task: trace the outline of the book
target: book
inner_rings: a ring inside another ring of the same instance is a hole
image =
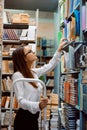
[[[6,83],[7,90],[10,91],[12,86],[12,81],[9,76],[7,76]]]
[[[8,60],[3,60],[2,63],[2,72],[5,73],[12,73],[13,71],[13,66],[12,61]]]
[[[12,60],[9,60],[8,63],[9,73],[13,73],[13,64]]]
[[[86,6],[84,4],[82,7],[82,30],[85,30],[86,28],[86,16],[87,18],[86,13]]]
[[[8,23],[11,23],[12,22],[12,18],[11,13],[10,11],[6,11],[6,12]]]
[[[68,5],[70,5],[69,10],[70,15],[73,11],[74,1],[74,0],[70,0],[70,4]]]
[[[71,20],[70,31],[70,37],[71,41],[75,40],[76,39],[75,30],[75,17],[71,16]]]
[[[1,107],[5,107],[6,99],[7,97],[6,96],[2,96],[1,103]]]
[[[35,38],[36,30],[36,26],[29,26],[28,33],[28,40],[32,40],[35,41],[36,37]]]
[[[65,3],[65,18],[68,18],[69,14],[69,9],[70,3],[69,5],[70,1],[71,0],[66,0]]]
[[[18,108],[18,103],[16,97],[14,95],[13,100],[13,108]]]
[[[75,8],[80,2],[80,0],[75,0]]]
[[[71,23],[70,20],[67,24],[67,37],[68,41],[72,40],[70,38],[70,33]]]
[[[28,40],[28,29],[23,29],[20,37],[20,40]]]
[[[74,10],[75,22],[75,35],[78,36],[80,35],[80,11],[76,10]]]
[[[2,83],[1,90],[4,91],[5,91],[5,87],[6,88],[4,83],[4,79],[2,79]]]
[[[7,16],[5,10],[3,13],[3,23],[6,23],[4,24],[8,23],[8,21]]]
[[[86,6],[86,30],[87,28],[87,0],[85,4]]]
[[[5,108],[9,108],[10,102],[10,98],[11,97],[7,96],[5,104]]]
[[[1,125],[5,125],[4,124],[5,112],[2,112],[1,115]],[[7,130],[7,127],[6,129],[3,128],[3,129],[0,130]]]
[[[8,91],[6,83],[6,78],[2,79],[3,86],[3,90],[6,91]]]

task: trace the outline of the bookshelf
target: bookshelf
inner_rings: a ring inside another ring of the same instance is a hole
[[[86,62],[86,58],[87,50],[86,52],[87,46],[87,38],[86,40],[87,34],[86,32],[87,28],[87,20],[86,22],[87,17],[86,12],[87,14],[86,7],[87,1],[85,0],[65,0],[60,0],[58,6],[58,12],[60,17],[60,21],[58,25],[59,27],[59,32],[62,32],[62,36],[67,38],[69,42],[63,49],[63,51],[61,54],[61,61],[59,64],[59,74],[58,76],[60,77],[58,81],[59,82],[58,89],[59,103],[59,107],[58,111],[60,116],[58,117],[59,121],[58,125],[60,130],[61,130],[63,126],[64,129],[75,129],[86,130],[87,128],[87,108],[86,103],[87,105],[86,96],[86,87],[87,83],[85,79],[86,75],[87,66]],[[72,124],[72,125],[70,124],[71,122]],[[71,119],[72,117],[72,121]]]
[[[1,104],[1,115],[2,113],[1,122],[1,128],[5,129],[7,130],[9,125],[10,110],[9,106],[10,108],[10,95],[12,94],[10,94],[12,83],[12,79],[11,79],[13,72],[12,58],[12,54],[13,50],[19,46],[24,45],[28,45],[29,43],[32,47],[34,45],[36,50],[37,42],[37,29],[38,15],[38,11],[37,9],[35,16],[36,14],[36,22],[35,20],[36,24],[34,25],[29,25],[29,23],[12,23],[10,22],[6,23],[2,23],[3,32],[3,36],[2,41],[3,42],[1,52],[2,50],[2,69],[1,67],[2,73],[2,78],[1,83],[2,81],[1,92],[1,97],[2,95]],[[13,124],[14,118],[18,109],[18,104],[14,94],[13,95],[13,103],[12,112],[13,110],[12,126],[13,128]],[[29,29],[34,27],[34,30],[32,30],[34,35],[34,36],[31,37],[31,40],[28,35],[29,35],[30,31]],[[28,34],[27,37],[24,37],[24,40],[22,36],[23,36],[24,32],[26,32]],[[3,6],[3,10],[4,12],[4,8]]]
[[[55,41],[52,39],[51,39],[44,37],[43,38],[39,37],[38,36],[37,45],[37,57],[38,55],[37,67],[39,67],[45,64],[47,64],[52,57],[55,51]],[[45,84],[49,79],[53,79],[54,77],[54,70],[50,72],[45,75]]]
[[[3,32],[3,13],[4,5],[4,1],[2,0],[0,0],[0,109],[1,107],[1,83],[2,73],[1,75],[2,71],[2,47],[3,35],[2,36]],[[0,121],[1,123],[1,118],[2,114],[1,113],[1,108],[0,111]]]
[[[10,56],[9,51],[6,56],[5,53],[4,55],[2,51],[2,53],[2,59],[3,57],[2,61],[3,59],[2,64],[2,97],[1,110],[3,118],[2,119],[1,128],[6,128],[7,130],[9,123],[9,118],[10,114],[9,116],[10,113],[9,113],[10,97],[10,89],[12,82],[11,77],[13,73],[13,72],[9,70],[12,70],[12,62],[11,64],[12,59],[11,54]],[[3,47],[7,47],[8,46],[8,52],[9,50],[10,48],[9,47],[17,45],[16,46],[16,47],[21,45],[23,43],[20,41],[16,40],[12,40],[8,39],[10,40],[3,40]],[[29,25],[24,25],[20,24],[16,25],[18,24],[4,24],[3,29],[24,29],[28,28]],[[15,110],[13,106],[13,111],[15,116],[17,109],[17,107]],[[27,40],[25,43],[28,44]]]

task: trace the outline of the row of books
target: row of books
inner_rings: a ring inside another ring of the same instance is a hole
[[[54,47],[54,40],[50,40],[45,38],[38,38],[37,47],[38,45],[37,55],[41,57],[42,56],[53,56],[55,50]],[[41,51],[38,51],[39,50]]]
[[[76,6],[77,7],[78,5],[78,8],[80,4],[80,0],[66,0],[66,2],[65,0],[61,6],[60,11],[60,17],[61,15],[60,19],[61,27],[63,28],[63,32],[62,33],[63,37],[65,37],[70,41],[74,40],[78,40],[79,42],[80,28],[80,10],[77,10]],[[73,17],[72,15],[73,13]]]
[[[16,29],[4,29],[3,38],[5,40],[30,40],[35,41],[36,36],[35,38],[36,30],[36,26],[30,26],[29,29],[18,30]]]
[[[58,115],[59,117],[58,113],[58,109],[57,107],[56,111],[52,112],[51,114],[50,127],[52,129],[56,129],[57,130],[58,128]]]
[[[2,91],[9,91],[10,92],[12,85],[12,81],[10,77],[8,75],[6,78],[2,79],[2,88],[1,86]]]
[[[61,108],[62,113],[61,111],[62,116],[62,120],[64,125],[64,128],[68,130],[75,130],[76,128],[76,122],[78,118],[79,120],[79,115],[78,110],[77,110],[73,107],[65,103],[62,103],[61,106],[62,110]]]
[[[69,17],[70,15],[76,8],[79,4],[80,2],[80,0],[61,0],[64,2],[60,2],[63,4],[61,4],[61,8],[60,12],[61,22],[60,20],[61,23],[64,22],[64,19]]]
[[[76,41],[78,39],[79,42],[80,28],[80,11],[76,10],[74,12],[74,17],[72,16],[70,17],[70,21],[67,21],[67,19],[64,20],[64,24],[63,33],[64,38],[65,37],[70,41]]]
[[[71,76],[63,76],[59,79],[61,80],[60,87],[60,95],[63,100],[68,103],[72,105],[77,105],[78,103],[78,83],[76,79]]]
[[[63,25],[64,29],[63,27],[63,33],[64,37],[66,37],[69,41],[76,40],[77,40],[78,37],[79,39],[80,31],[80,11],[76,9],[72,10],[72,11],[74,15],[74,16],[75,17],[71,16],[70,17],[67,21],[66,17],[64,17],[62,18],[62,22],[60,23],[65,23]],[[87,0],[83,6],[82,4],[82,29],[84,32],[87,28]],[[73,4],[68,4],[72,7],[73,7]],[[79,3],[79,0],[77,0],[76,3]],[[71,3],[75,1],[71,0],[70,0],[71,2]],[[67,19],[69,17],[67,14]],[[63,10],[62,8],[61,10]],[[65,14],[65,11],[64,12]]]
[[[85,48],[87,48],[87,47],[85,47],[84,45],[80,47],[79,46],[79,50],[78,48],[77,52],[73,46],[69,46],[69,52],[62,51],[65,53],[61,56],[61,71],[62,73],[67,71],[74,70],[78,69],[80,66],[86,67],[87,66],[86,59],[87,55],[85,51],[87,50],[83,48]]]
[[[26,13],[14,13],[14,14],[9,11],[4,11],[4,23],[14,23],[21,24],[19,23],[25,24],[29,24],[29,21],[30,15]]]
[[[47,108],[46,113],[46,118],[49,119],[50,119],[51,115],[51,111],[56,110],[58,110],[58,95],[53,93],[51,93],[49,99],[48,100],[48,104],[46,108]],[[44,110],[42,110],[42,120],[44,117]]]
[[[48,111],[50,109],[55,109],[56,107],[57,105],[58,107],[58,96],[55,96],[58,94],[51,94],[50,98],[49,98],[47,107]],[[10,96],[2,96],[1,103],[1,107],[5,108],[9,108],[10,104]],[[18,103],[16,98],[14,94],[13,101],[13,108],[18,108]]]
[[[8,126],[9,124],[10,112],[11,111],[5,111],[7,112],[2,112],[1,117],[1,126]],[[12,127],[14,123],[14,119],[16,114],[14,111],[12,114]]]
[[[3,75],[5,73],[13,73],[13,64],[11,60],[3,60],[2,63],[2,71]]]
[[[47,118],[46,124],[47,122],[49,129],[50,127],[50,125],[53,129],[53,122],[51,122],[51,124],[49,122],[52,114],[53,117],[56,116],[56,119],[58,115],[55,115],[55,112],[58,113],[58,95],[53,93],[52,92],[50,96],[52,97],[48,100],[48,103],[46,113],[46,120]],[[9,111],[4,111],[6,112],[2,112],[1,123],[2,127],[4,125],[9,125]],[[6,96],[8,97],[4,96],[2,98],[2,102],[1,107],[4,108],[8,108],[9,107],[10,97]],[[43,127],[44,112],[42,109],[41,116],[41,121],[42,119],[41,123],[39,118],[40,128],[42,126]],[[14,95],[13,104],[13,108],[18,108],[18,104],[16,99]],[[13,119],[12,124],[13,125],[14,118],[16,114],[14,111],[13,113],[12,117],[13,115],[12,121]],[[55,100],[55,105],[54,103]],[[6,99],[6,103],[5,101]]]
[[[17,30],[13,29],[6,29],[2,30],[4,31],[3,35],[3,39],[6,40],[19,40],[18,33],[17,35]]]
[[[58,95],[53,93],[51,93],[50,96],[50,100],[48,100],[48,103],[46,113],[46,117],[47,121],[46,121],[48,129],[54,129],[52,130],[56,129],[57,130],[58,128]],[[42,117],[42,121],[41,124],[39,119],[40,127],[42,127],[41,129],[43,130],[43,125],[44,120],[43,119],[44,115],[44,111],[42,109],[42,113],[40,114],[42,114],[41,119]]]
[[[4,108],[9,108],[10,106],[10,97],[8,96],[2,96],[1,103],[1,107]],[[16,97],[14,95],[13,100],[13,108],[18,108],[18,103]]]

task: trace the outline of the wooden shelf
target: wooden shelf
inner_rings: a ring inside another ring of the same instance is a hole
[[[35,41],[31,40],[3,40],[3,45],[18,45],[31,43],[35,43]]]
[[[9,110],[10,112],[10,108],[1,108],[1,111],[5,111]],[[18,108],[14,108],[11,110],[15,111],[18,111]]]
[[[29,25],[27,24],[15,24],[9,23],[11,24],[4,24],[3,27],[5,29],[28,29]]]
[[[8,77],[6,76],[12,77],[13,73],[2,73],[2,79]]]
[[[1,125],[1,128],[7,128],[9,126],[7,125]]]
[[[3,60],[12,60],[12,56],[3,56]]]
[[[10,91],[2,91],[2,96],[10,96]]]
[[[40,47],[43,49],[48,48],[54,48],[54,46],[53,45],[49,46],[51,45],[48,45]]]
[[[49,79],[53,79],[54,77],[55,76],[50,76],[46,75],[47,78]]]
[[[67,72],[61,73],[61,75],[72,74],[79,73],[81,71],[71,71]]]
[[[49,89],[53,89],[55,87],[53,86],[46,85],[47,90],[49,87]]]

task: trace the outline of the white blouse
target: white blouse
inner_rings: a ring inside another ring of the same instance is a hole
[[[31,84],[26,82],[27,81],[21,81],[17,82],[14,86],[14,91],[18,101],[19,105],[19,107],[25,110],[27,110],[31,112],[33,114],[34,114],[39,111],[40,111],[39,104],[40,98],[42,91],[42,86],[39,82],[38,84],[37,82],[38,88],[34,88]],[[38,79],[41,76],[54,69],[56,66],[60,58],[60,53],[58,53],[57,50],[53,57],[49,62],[50,63],[46,64],[39,68],[34,68],[31,70],[34,77],[34,78]],[[13,75],[13,81],[15,81],[15,80],[20,78],[24,78],[22,74],[19,72],[15,72]]]

